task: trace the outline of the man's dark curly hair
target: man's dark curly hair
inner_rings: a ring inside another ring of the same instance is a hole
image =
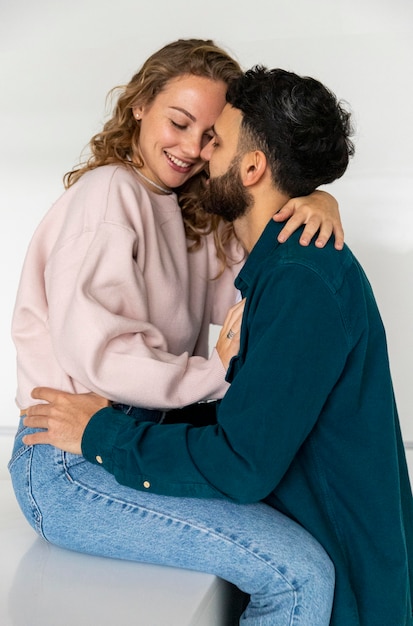
[[[283,192],[292,197],[310,194],[320,185],[332,182],[344,174],[350,158],[354,153],[354,146],[350,138],[352,131],[350,123],[350,114],[329,90],[318,81],[310,77],[304,77],[279,69],[269,69],[256,65],[230,84],[227,94],[228,103],[241,111],[243,116],[240,139],[240,151],[261,149],[268,159],[275,185]]]

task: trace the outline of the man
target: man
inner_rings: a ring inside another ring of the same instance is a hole
[[[242,503],[263,501],[298,522],[318,540],[332,559],[336,570],[336,588],[331,623],[335,626],[404,626],[413,624],[411,599],[413,528],[412,498],[391,381],[384,329],[370,286],[364,272],[348,248],[338,253],[330,243],[322,252],[298,246],[298,234],[282,246],[276,241],[280,226],[270,218],[291,196],[304,194],[343,175],[353,148],[349,138],[349,115],[319,82],[280,70],[253,69],[238,80],[228,92],[228,103],[216,124],[214,140],[204,149],[204,157],[209,160],[210,179],[204,200],[205,208],[230,220],[249,256],[235,283],[245,299],[239,356],[232,358],[227,377],[232,386],[217,408],[217,424],[203,427],[139,424],[111,407],[101,409],[104,401],[92,395],[74,396],[46,389],[35,390],[34,396],[52,404],[31,408],[25,422],[29,427],[50,429],[24,438],[27,444],[49,443],[75,453],[82,453],[90,462],[103,465],[120,482],[139,490],[168,495],[228,499]],[[233,333],[229,326],[222,331],[230,338]]]

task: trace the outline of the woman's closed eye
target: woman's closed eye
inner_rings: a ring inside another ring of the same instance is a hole
[[[172,125],[180,130],[184,130],[189,126],[185,124],[180,124],[172,119],[170,120]]]

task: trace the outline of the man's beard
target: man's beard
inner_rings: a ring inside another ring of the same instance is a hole
[[[232,222],[241,217],[246,213],[252,204],[252,197],[246,190],[242,182],[239,169],[239,165],[240,161],[239,157],[235,157],[232,161],[227,171],[224,175],[210,179],[202,193],[200,198],[202,207],[207,213],[218,215],[228,222]]]

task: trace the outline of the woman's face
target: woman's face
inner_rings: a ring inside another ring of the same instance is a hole
[[[184,75],[170,80],[150,105],[137,106],[132,110],[135,117],[139,114],[141,127],[139,141],[140,154],[144,163],[142,174],[164,187],[177,188],[202,169],[205,163],[200,156],[201,151],[214,134],[212,129],[216,119],[225,105],[226,84],[222,81],[216,81],[208,78],[191,75]]]

